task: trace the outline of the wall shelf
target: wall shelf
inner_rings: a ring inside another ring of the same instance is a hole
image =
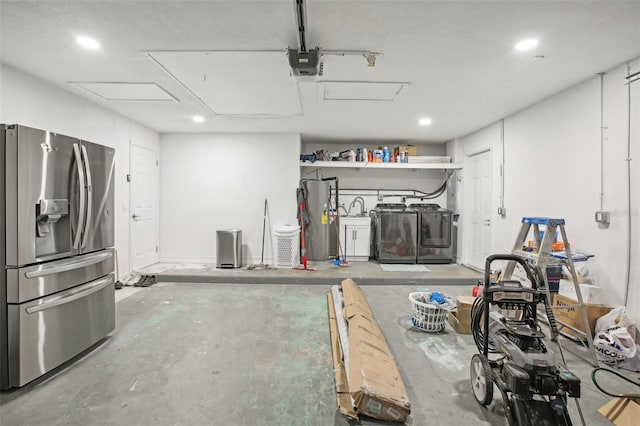
[[[359,169],[391,169],[420,170],[457,170],[462,169],[462,165],[454,163],[384,163],[362,162],[332,161],[316,161],[315,163],[307,162],[301,162],[299,166],[307,168],[336,168]]]

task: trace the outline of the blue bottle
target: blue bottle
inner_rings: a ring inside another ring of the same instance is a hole
[[[383,150],[383,162],[385,163],[389,163],[390,161],[390,152],[388,148],[388,147],[385,146]]]

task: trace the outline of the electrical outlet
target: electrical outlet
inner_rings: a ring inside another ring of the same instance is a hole
[[[504,207],[498,207],[497,212],[499,215],[503,217],[506,216],[506,208]]]
[[[377,198],[379,202],[381,202],[385,199],[384,198],[382,194],[378,194]]]
[[[607,225],[610,223],[610,212],[604,211],[596,211],[595,214],[595,220],[597,223],[601,223]]]

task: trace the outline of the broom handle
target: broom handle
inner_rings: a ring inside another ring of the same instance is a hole
[[[264,262],[264,253],[265,233],[266,224],[267,204],[267,199],[265,199],[264,209],[263,220],[262,244],[261,260],[261,264],[265,263]]]
[[[304,204],[300,203],[300,216],[301,238],[301,254],[304,256],[306,253],[306,247],[305,232],[304,211]]]

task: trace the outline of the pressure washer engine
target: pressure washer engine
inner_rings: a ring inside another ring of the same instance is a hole
[[[521,426],[534,425],[572,425],[567,406],[567,397],[580,398],[580,380],[561,363],[557,362],[554,352],[544,343],[545,336],[538,323],[537,306],[543,304],[550,326],[556,327],[551,306],[541,285],[541,268],[532,269],[523,258],[511,255],[493,255],[486,258],[483,293],[474,302],[471,313],[473,338],[480,353],[473,355],[470,368],[471,382],[474,397],[483,406],[490,404],[493,398],[494,383],[502,395],[505,416],[508,424]],[[518,280],[503,280],[490,283],[491,264],[495,261],[515,261],[523,267],[532,287],[525,286]]]

